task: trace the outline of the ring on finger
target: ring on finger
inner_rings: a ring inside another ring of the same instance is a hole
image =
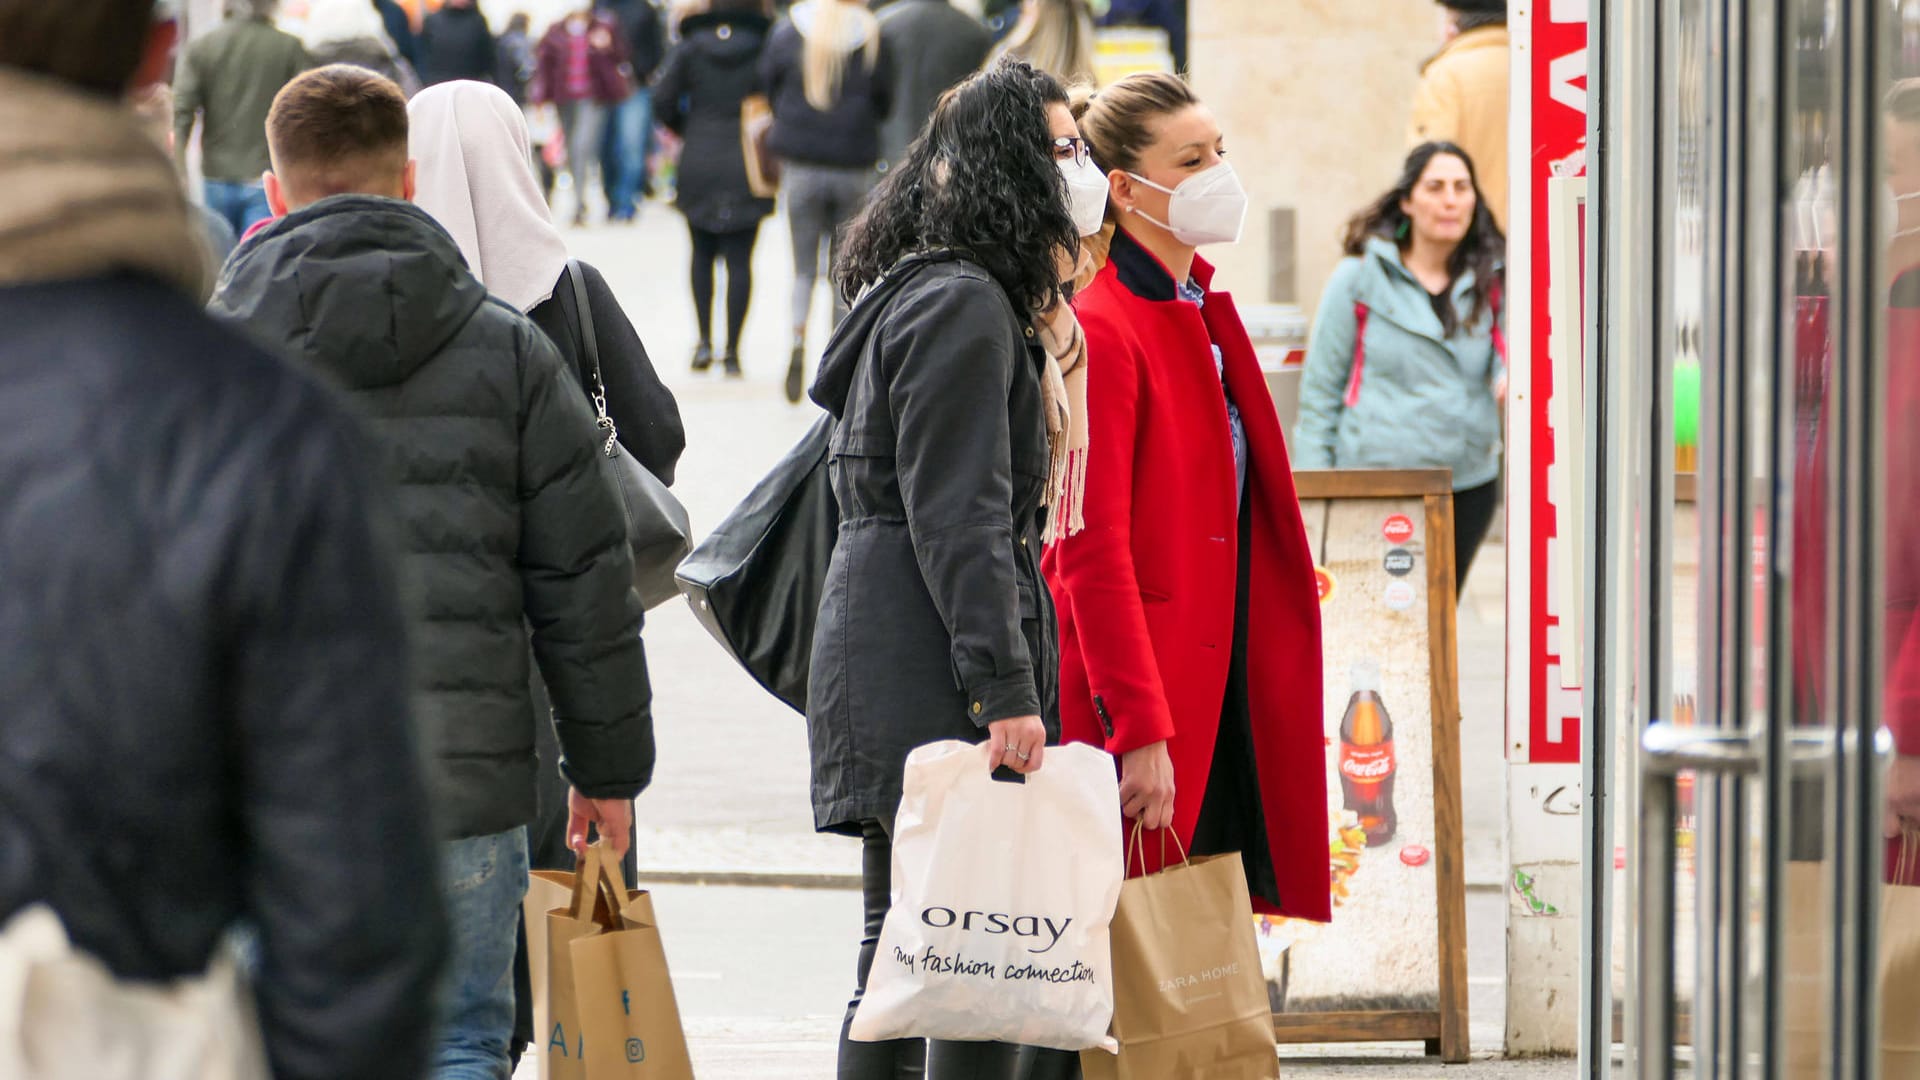
[[[1015,748],[1009,747],[1008,749],[1020,760],[1024,763],[1030,760],[1031,756],[1029,753],[1021,751]]]

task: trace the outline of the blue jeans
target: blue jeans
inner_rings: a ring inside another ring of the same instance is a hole
[[[452,934],[452,946],[439,1009],[439,1033],[432,1073],[434,1080],[508,1080],[510,1074],[509,1046],[515,1019],[513,971],[521,906],[528,884],[529,860],[525,829],[517,828],[508,832],[447,842],[443,846],[443,886]]]
[[[601,160],[603,181],[611,218],[631,218],[636,212],[636,203],[646,175],[647,159],[652,143],[653,109],[651,90],[640,89],[619,105],[610,108],[603,138]]]
[[[236,237],[243,237],[252,226],[272,216],[261,181],[251,183],[205,180],[204,185],[205,203],[208,209],[226,221],[233,227]]]

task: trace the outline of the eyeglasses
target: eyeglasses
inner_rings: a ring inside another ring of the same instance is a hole
[[[1090,147],[1082,137],[1061,137],[1054,140],[1054,153],[1057,161],[1071,161],[1084,165],[1091,161]]]

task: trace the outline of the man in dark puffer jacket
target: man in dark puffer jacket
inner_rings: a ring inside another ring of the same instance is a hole
[[[436,1073],[439,1077],[505,1075],[514,1007],[510,974],[529,863],[524,825],[535,813],[535,720],[529,698],[528,635],[553,702],[563,770],[572,786],[569,840],[577,849],[592,821],[616,850],[626,848],[633,799],[649,780],[654,759],[649,691],[620,497],[599,453],[599,437],[587,398],[550,341],[533,323],[488,293],[465,268],[453,238],[410,202],[414,168],[407,158],[407,107],[398,86],[363,69],[336,64],[298,77],[277,98],[267,124],[274,169],[267,179],[268,198],[279,218],[232,256],[211,308],[326,374],[347,390],[374,431],[397,491],[416,664],[415,707],[434,755],[433,792],[446,838],[446,886],[455,945]]]
[[[329,390],[209,320],[200,309],[209,278],[195,221],[172,165],[119,100],[130,87],[150,86],[167,69],[173,26],[152,29],[153,0],[0,0],[0,243],[0,680],[0,924],[28,905],[48,905],[78,947],[129,980],[169,980],[202,972],[229,927],[247,922],[259,932],[258,1018],[277,1080],[417,1080],[427,1059],[432,998],[445,949],[443,907],[430,870],[437,855],[407,710],[406,644],[390,545],[378,542],[366,509],[376,487],[363,436]]]

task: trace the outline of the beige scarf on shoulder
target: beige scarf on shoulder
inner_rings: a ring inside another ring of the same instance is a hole
[[[201,303],[210,295],[211,277],[206,245],[172,163],[120,101],[76,90],[54,80],[0,67],[0,191],[0,286],[75,279],[121,270],[146,274],[178,287]]]
[[[1085,335],[1070,304],[1062,300],[1034,320],[1039,339],[1054,362],[1048,365],[1043,384],[1051,459],[1047,492],[1044,502],[1052,510],[1042,542],[1050,544],[1060,537],[1075,535],[1084,528],[1084,503],[1090,435],[1087,401],[1088,350]],[[1076,292],[1089,284],[1105,261],[1111,234],[1111,225],[1084,241],[1071,279]]]

